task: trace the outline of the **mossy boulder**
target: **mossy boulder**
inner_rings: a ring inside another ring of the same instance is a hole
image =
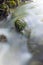
[[[26,22],[22,21],[24,20],[18,19],[15,21],[15,26],[17,31],[21,32],[26,26]]]
[[[8,6],[5,4],[0,4],[0,17],[3,18],[7,16],[8,16],[9,11],[10,11]]]
[[[19,5],[20,5],[21,0],[10,0],[5,2],[10,8],[17,7]]]
[[[5,4],[0,4],[0,8],[3,9],[4,9],[8,6]]]
[[[16,2],[14,1],[7,1],[6,4],[11,8],[15,7],[16,6]]]

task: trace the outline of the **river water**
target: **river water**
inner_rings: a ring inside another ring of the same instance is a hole
[[[40,46],[40,43],[43,44],[43,2],[42,4],[43,0],[40,4],[38,0],[38,2],[35,1],[35,2],[25,4],[25,5],[20,6],[17,8],[16,9],[13,13],[14,13],[13,18],[12,17],[12,13],[5,19],[2,21],[0,21],[0,35],[3,34],[6,36],[8,41],[5,43],[0,43],[0,65],[15,65],[13,64],[18,65],[28,65],[26,64],[28,60],[29,63],[29,61],[32,57],[32,54],[28,51],[27,44],[27,38],[24,36],[18,33],[17,32],[16,30],[11,27],[14,27],[13,22],[16,20],[14,19],[21,18],[22,18],[27,22],[28,26],[28,30],[31,29],[31,33],[30,38],[35,40],[31,41],[31,43],[34,42],[32,43],[37,43],[35,42],[39,43]]]

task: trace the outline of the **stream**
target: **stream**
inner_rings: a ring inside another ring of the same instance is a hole
[[[9,16],[5,19],[2,21],[0,21],[0,35],[3,34],[7,37],[7,42],[5,43],[1,43],[0,41],[0,65],[27,65],[27,62],[31,61],[29,60],[32,59],[33,56],[30,52],[27,47],[27,37],[25,37],[25,36],[18,33],[15,29],[14,27],[13,29],[14,25],[15,24],[13,24],[16,19],[18,18],[22,18],[27,22],[28,26],[28,30],[31,29],[31,33],[30,38],[31,39],[30,43],[36,43],[40,45],[42,44],[43,46],[43,1],[41,2],[37,1],[39,2],[33,1],[35,2],[28,3],[24,5],[17,7],[15,11],[13,12],[14,13],[13,17],[14,16],[12,19],[12,12],[10,15],[9,13]]]

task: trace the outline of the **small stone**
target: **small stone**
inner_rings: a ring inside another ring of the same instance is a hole
[[[6,42],[7,40],[6,36],[4,35],[0,35],[0,42]]]

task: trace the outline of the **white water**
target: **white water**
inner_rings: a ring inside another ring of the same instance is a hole
[[[23,36],[22,38],[22,35],[18,34],[16,34],[18,33],[12,30],[11,32],[10,29],[0,29],[0,34],[4,34],[6,36],[8,41],[5,43],[0,43],[0,65],[15,65],[13,64],[18,65],[24,65],[27,61],[28,60],[33,56],[29,53],[28,52],[26,44],[26,40],[28,40]],[[24,59],[25,59],[25,60],[24,61]]]
[[[12,24],[13,23],[14,19],[13,20],[11,20],[11,16],[8,17],[8,19],[4,20],[4,22],[3,21],[2,22],[0,22],[0,27],[3,28],[3,27],[9,27],[9,29],[0,29],[0,34],[3,34],[6,35],[7,38],[8,39],[8,42],[7,43],[0,43],[0,65],[25,65],[27,61],[29,61],[29,59],[31,59],[32,58],[32,55],[30,54],[30,52],[28,53],[27,44],[26,44],[27,43],[27,38],[24,37],[24,36],[21,35],[21,34],[19,34],[17,32],[13,30],[11,32],[10,27],[12,27],[13,24]],[[43,44],[43,3],[42,2],[43,2],[42,0],[40,0],[40,4],[39,1],[37,0],[37,2],[35,1],[32,3],[24,5],[16,9],[15,16],[17,16],[18,17],[18,15],[21,16],[23,14],[23,16],[24,16],[24,14],[26,14],[26,16],[25,17],[23,17],[24,19],[28,24],[29,27],[28,29],[31,28],[31,39],[33,39],[34,38],[34,40],[32,42],[34,42],[35,43],[37,41],[37,43],[40,43]],[[23,14],[23,13],[25,13]],[[5,22],[5,23],[4,23]]]

